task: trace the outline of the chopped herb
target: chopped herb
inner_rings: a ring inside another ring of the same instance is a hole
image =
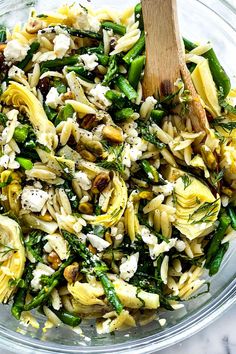
[[[217,186],[217,184],[221,181],[224,176],[224,172],[226,171],[223,170],[221,170],[218,172],[213,171],[210,175],[210,182],[213,186]]]
[[[217,126],[223,129],[225,132],[230,133],[231,133],[233,129],[236,129],[236,121],[224,122],[224,118],[222,117],[223,118],[219,117],[221,118],[216,118],[211,122],[211,126],[215,127]],[[235,113],[236,115],[236,112]]]
[[[184,186],[184,190],[191,185],[192,181],[190,177],[188,176],[190,175],[184,174],[185,175],[181,176],[181,178],[183,182]]]
[[[161,149],[165,148],[166,145],[163,143],[156,137],[152,134],[151,134],[149,129],[149,125],[146,121],[146,123],[144,123],[143,122],[139,124],[139,130],[141,135],[143,139],[149,142],[154,145],[159,149]]]
[[[201,213],[206,212],[200,219],[192,221],[192,224],[212,222],[212,218],[218,214],[218,203],[219,199],[217,199],[213,202],[205,202],[196,210],[189,216],[189,220],[193,219],[193,217],[195,217]]]
[[[9,246],[5,245],[1,243],[0,242],[0,247],[5,248],[5,250],[0,251],[0,255],[3,257],[5,257],[8,253],[17,251],[17,249],[15,249]]]

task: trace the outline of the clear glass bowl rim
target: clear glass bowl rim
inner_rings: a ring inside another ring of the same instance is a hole
[[[90,347],[81,347],[62,345],[58,345],[55,343],[30,338],[4,328],[0,327],[0,348],[17,352],[21,351],[25,354],[49,354],[53,353],[62,354],[85,354],[89,353],[100,354],[112,353],[143,354],[153,353],[177,343],[195,334],[210,324],[224,313],[233,305],[236,303],[236,279],[233,279],[229,285],[216,297],[207,302],[202,308],[173,327],[166,333],[162,332],[140,339],[129,342],[108,346]],[[230,18],[236,18],[236,8],[229,0],[212,0],[212,2],[216,2],[227,9],[230,13]],[[236,33],[236,25],[222,17],[217,13]],[[197,1],[207,7],[206,1],[199,0]]]

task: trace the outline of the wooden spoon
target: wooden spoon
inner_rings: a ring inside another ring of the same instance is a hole
[[[183,42],[180,35],[178,22],[176,0],[142,0],[142,8],[145,32],[146,34],[146,61],[143,85],[143,89],[144,97],[152,96],[161,98],[175,92],[177,88],[174,84],[181,77],[185,85],[185,89],[189,90],[192,97],[189,107],[189,113],[194,130],[199,131],[208,130],[209,126],[205,111],[200,103],[200,99],[193,85],[190,74],[186,66]]]

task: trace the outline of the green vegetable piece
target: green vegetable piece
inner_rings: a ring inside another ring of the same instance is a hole
[[[24,241],[25,246],[28,252],[31,253],[35,260],[39,262],[43,262],[42,253],[43,255],[43,249],[45,242],[43,242],[43,238],[46,234],[42,231],[38,230],[33,230],[35,231],[31,231],[28,236]]]
[[[114,90],[110,90],[105,93],[105,97],[111,101],[116,108],[121,109],[125,106],[127,100],[126,99],[123,93],[119,93],[121,92]]]
[[[30,46],[30,48],[27,53],[26,57],[20,62],[16,65],[21,69],[24,70],[28,63],[32,60],[34,53],[36,53],[39,48],[40,44],[39,42],[33,42]]]
[[[80,78],[88,82],[93,83],[94,78],[94,74],[85,69],[83,66],[68,66],[67,69],[68,72],[74,71]]]
[[[0,42],[2,43],[6,41],[6,27],[4,25],[0,25]]]
[[[124,108],[120,110],[115,112],[114,115],[114,121],[117,122],[126,120],[130,118],[134,112],[135,111],[131,108]]]
[[[62,235],[68,242],[72,251],[80,256],[84,261],[84,262],[91,270],[101,282],[104,289],[105,294],[108,300],[118,314],[120,314],[123,308],[123,306],[120,301],[115,291],[114,287],[112,283],[109,279],[106,274],[107,270],[108,270],[106,264],[97,257],[91,253],[87,247],[79,240],[77,236],[66,231],[62,229]]]
[[[67,92],[67,86],[59,79],[54,79],[53,85],[57,90],[59,94],[62,94]]]
[[[20,165],[20,166],[26,170],[31,170],[33,168],[33,164],[31,160],[21,157],[16,157],[15,159]]]
[[[165,115],[165,111],[159,109],[155,109],[151,111],[151,117],[156,124],[160,124],[162,120],[162,119]]]
[[[32,264],[28,264],[26,268],[25,266],[25,270],[22,278],[23,280],[23,287],[19,288],[14,296],[13,304],[11,310],[12,315],[18,320],[20,320],[21,314],[24,309],[25,299],[27,294],[28,288],[33,277],[32,273],[35,266]]]
[[[218,89],[222,94],[223,98],[225,98],[228,94],[231,88],[231,84],[229,76],[227,74],[221,65],[215,53],[214,49],[210,48],[212,49],[209,50],[205,53],[203,55],[204,58],[208,59],[208,61],[212,76],[215,83]],[[184,38],[184,42],[185,48],[189,51],[190,51],[198,46],[197,45],[188,40]]]
[[[222,214],[219,220],[219,225],[212,238],[209,244],[209,247],[206,254],[206,262],[205,266],[209,269],[212,261],[215,257],[218,251],[221,244],[221,242],[224,236],[227,229],[230,224],[231,220],[229,216],[225,213],[223,214]]]
[[[40,67],[42,73],[42,71],[46,71],[49,69],[56,69],[61,68],[67,65],[74,65],[78,63],[79,61],[79,55],[74,55],[72,56],[65,57],[61,59],[59,59],[49,60],[42,63],[41,63]]]
[[[7,115],[3,113],[0,113],[0,124],[4,127],[6,127],[6,124],[8,120]]]
[[[212,276],[216,274],[218,272],[222,262],[225,254],[227,251],[229,247],[229,242],[228,242],[224,244],[219,248],[219,249],[214,258],[211,262],[209,269],[209,275]]]
[[[24,143],[28,136],[29,130],[29,126],[27,125],[18,125],[15,129],[13,137],[17,143]]]
[[[72,36],[83,38],[87,37],[90,38],[98,40],[102,40],[102,35],[99,33],[87,30],[77,29],[72,27],[60,26],[61,27],[64,29]]]
[[[59,283],[63,276],[64,269],[74,261],[74,257],[70,257],[63,263],[62,263],[58,270],[54,272],[51,276],[46,276],[40,277],[44,279],[43,280],[44,285],[37,295],[28,303],[24,305],[24,311],[28,311],[38,307],[45,303],[48,299],[50,295],[53,290]]]
[[[192,73],[196,67],[196,64],[194,63],[189,63],[188,62],[187,67],[190,73]]]
[[[74,109],[73,108],[70,104],[66,104],[60,111],[57,116],[55,120],[55,121],[54,125],[57,126],[60,122],[65,121],[69,118],[72,118],[74,113]]]
[[[141,3],[139,3],[137,4],[136,5],[134,9],[135,21],[135,22],[139,21],[139,28],[143,30],[144,28],[143,17],[142,12],[142,8]]]
[[[107,72],[104,77],[102,84],[102,85],[107,86],[108,86],[111,81],[117,76],[118,72],[118,68],[117,59],[116,55],[112,56],[111,56],[109,60],[109,64]]]
[[[146,160],[142,160],[140,164],[146,174],[148,178],[151,182],[158,183],[159,181],[159,174],[157,170]]]
[[[229,215],[231,219],[231,225],[234,230],[236,230],[236,213],[233,207],[231,206],[230,205],[227,209]]]
[[[213,49],[208,50],[203,56],[208,59],[209,66],[212,74],[213,79],[216,85],[219,90],[223,95],[224,99],[228,94],[231,88],[231,84],[229,76],[227,74],[221,65]]]
[[[106,21],[102,22],[102,28],[110,30],[111,28],[114,32],[115,33],[119,34],[123,36],[126,32],[126,27],[122,25],[109,21]]]
[[[81,318],[75,314],[69,312],[64,309],[56,310],[51,308],[51,312],[52,310],[56,315],[63,323],[68,325],[72,327],[74,327],[78,326],[81,322]]]
[[[185,48],[187,51],[190,51],[197,47],[197,45],[189,40],[183,37],[183,40]]]
[[[128,74],[128,80],[135,90],[136,89],[140,80],[144,65],[145,61],[145,56],[140,56],[136,58],[131,62],[131,63]]]
[[[128,80],[123,76],[120,75],[115,81],[115,83],[118,87],[125,95],[129,100],[133,100],[137,98],[137,93],[134,89],[130,84]]]
[[[136,43],[128,52],[123,58],[124,61],[128,64],[130,64],[137,56],[143,52],[145,45],[145,36],[144,32],[142,32],[140,37],[138,41]]]
[[[48,119],[51,121],[55,121],[54,120],[57,115],[57,111],[54,109],[45,104],[44,105],[44,109]]]
[[[107,66],[109,61],[110,57],[107,55],[96,53],[96,55],[98,59],[98,61],[101,65],[106,66]]]

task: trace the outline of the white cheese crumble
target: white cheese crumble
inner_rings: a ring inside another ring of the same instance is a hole
[[[93,234],[88,234],[87,237],[90,242],[94,248],[95,248],[100,252],[104,250],[105,249],[110,246],[110,243],[98,236]]]
[[[56,54],[57,58],[63,58],[70,47],[70,37],[69,37],[63,33],[56,36],[53,41],[54,45],[54,53]]]
[[[44,264],[39,262],[36,267],[33,271],[32,274],[33,274],[33,278],[31,282],[31,287],[36,291],[41,289],[42,287],[41,282],[40,284],[41,276],[44,275],[51,276],[54,272],[54,270],[48,266]]]
[[[111,105],[112,104],[110,100],[108,100],[105,96],[106,92],[110,90],[110,88],[106,86],[102,86],[101,84],[97,84],[94,88],[90,90],[90,96],[92,96],[93,102],[95,104],[99,104],[105,108]]]
[[[20,43],[17,39],[13,39],[7,43],[6,47],[4,50],[5,61],[18,62],[22,60],[26,57],[27,53],[30,48],[29,45]]]
[[[11,78],[19,78],[17,79],[25,78],[25,74],[23,70],[14,65],[9,69],[8,73],[8,77]]]
[[[82,59],[82,60],[84,64],[85,69],[89,70],[90,71],[94,70],[97,65],[98,65],[98,59],[96,55],[97,54],[84,54],[79,57]]]
[[[52,87],[48,93],[46,97],[46,102],[45,102],[50,108],[54,109],[58,108],[57,107],[61,102],[60,96],[56,88],[54,87]]]
[[[87,174],[81,171],[75,173],[75,178],[78,182],[80,186],[84,191],[85,189],[85,191],[90,189],[92,184],[91,183],[90,179],[88,178]]]
[[[42,190],[28,186],[26,187],[24,187],[24,188],[21,195],[21,200],[22,208],[34,212],[40,212],[45,204],[49,197],[48,193]]]
[[[137,270],[139,257],[139,252],[136,253],[131,255],[126,259],[123,259],[119,269],[120,271],[120,277],[124,280],[129,281],[134,275]]]

